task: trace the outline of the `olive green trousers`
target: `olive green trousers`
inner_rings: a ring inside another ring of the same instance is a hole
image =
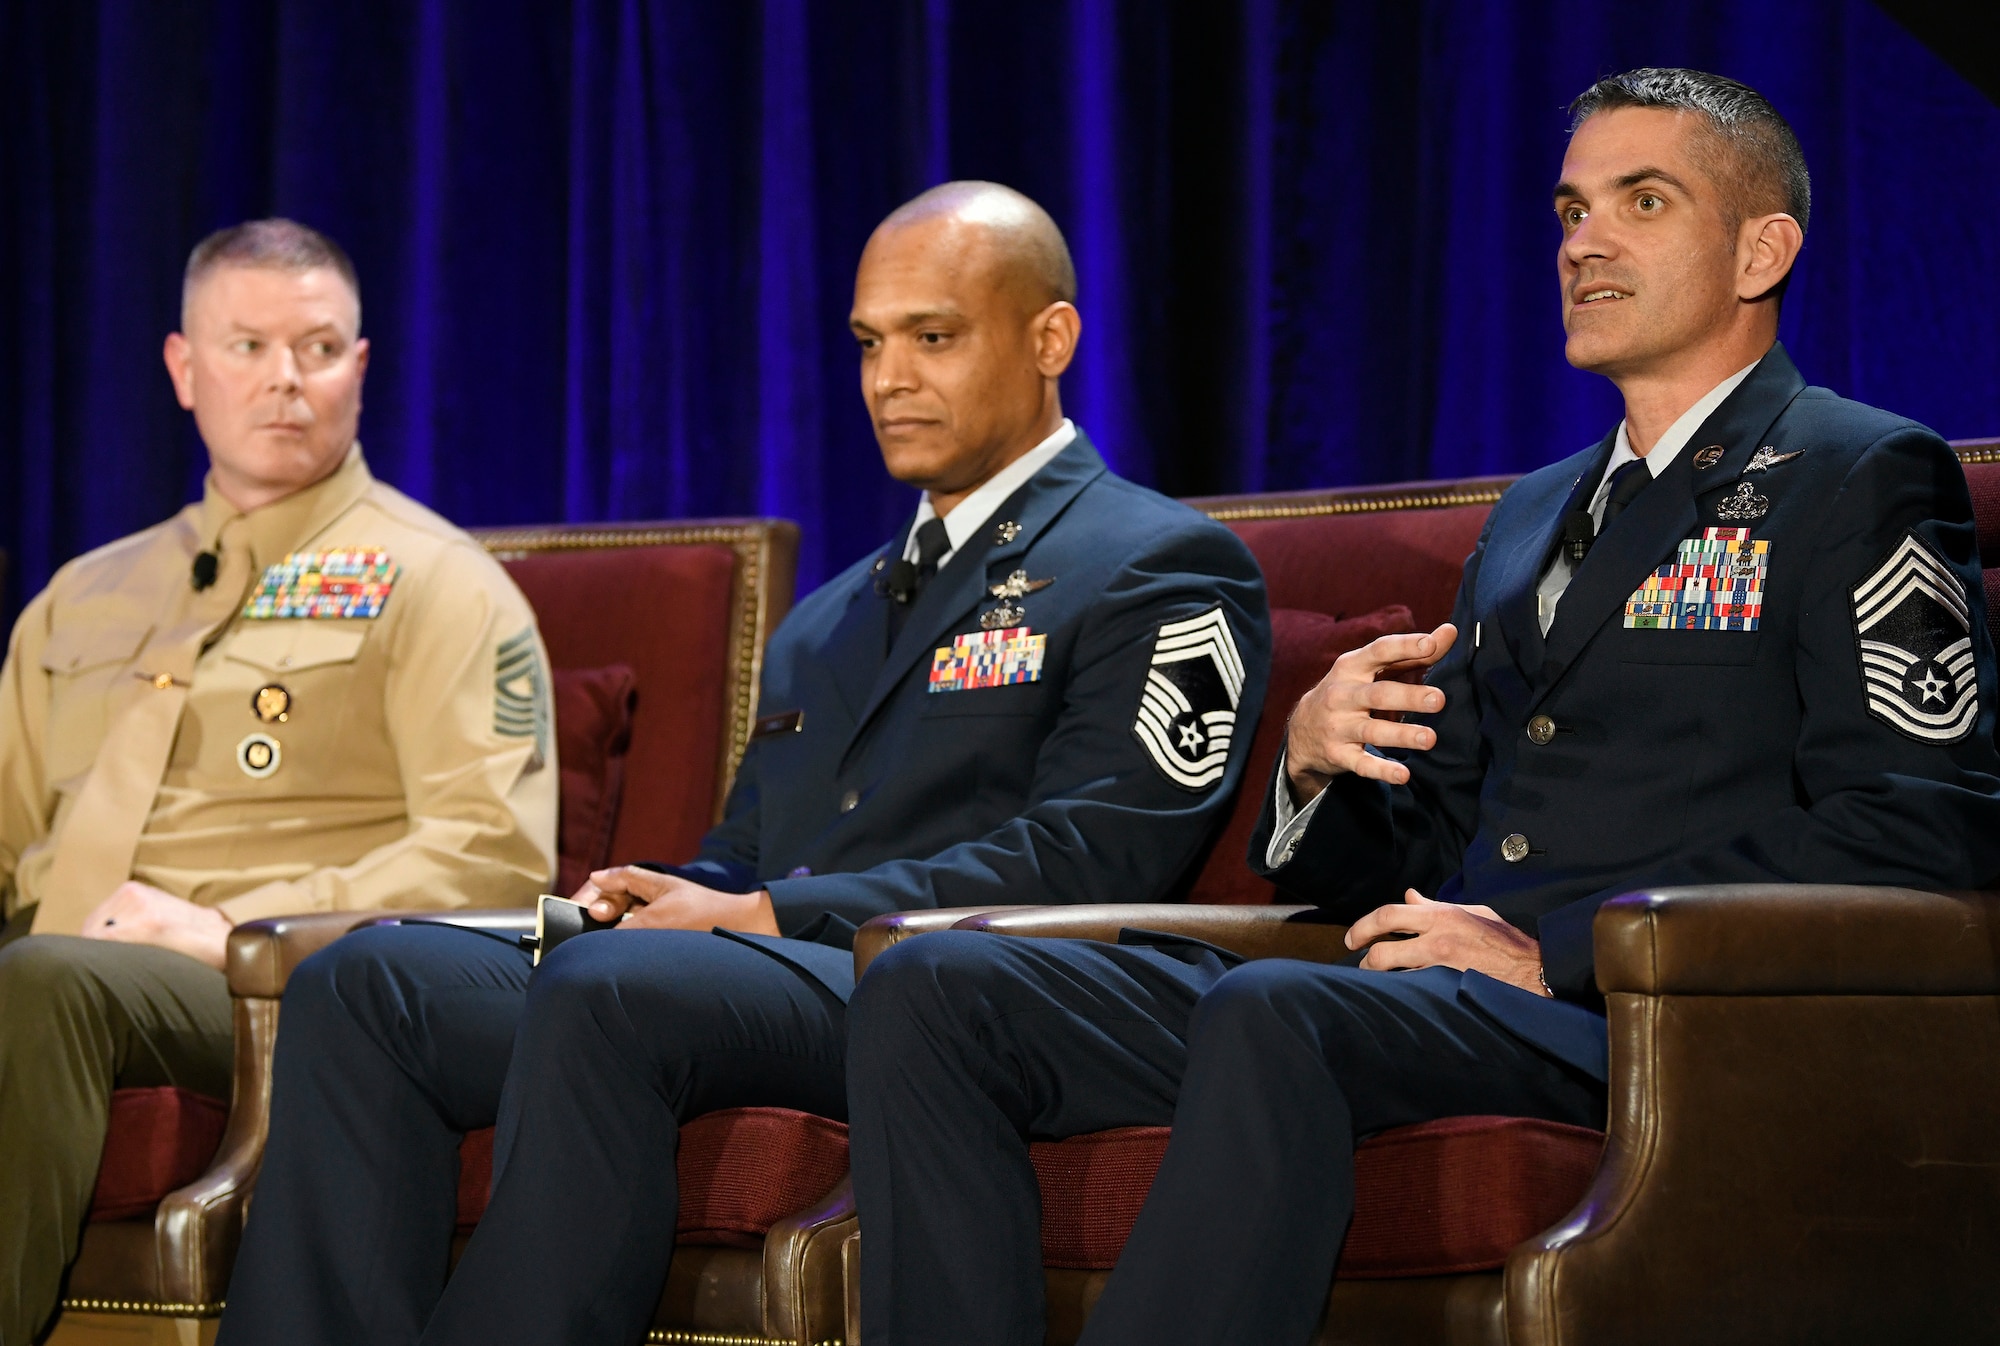
[[[21,936],[27,922],[10,919],[0,951],[0,1346],[26,1346],[49,1325],[57,1309],[64,1273],[80,1242],[104,1145],[112,1089],[173,1085],[224,1099],[230,1097],[233,1015],[224,975],[184,955],[156,947],[57,935]]]

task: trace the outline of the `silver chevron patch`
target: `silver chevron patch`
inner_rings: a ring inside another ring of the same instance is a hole
[[[1218,783],[1226,772],[1245,672],[1226,617],[1219,606],[1196,617],[1162,625],[1158,634],[1132,731],[1162,774],[1175,785],[1187,790],[1206,790]]]
[[[1970,610],[1961,580],[1931,548],[1909,533],[1852,593],[1857,648],[1868,712],[1912,739],[1935,743],[1957,742],[1971,733],[1979,714],[1976,662],[1972,648]]]

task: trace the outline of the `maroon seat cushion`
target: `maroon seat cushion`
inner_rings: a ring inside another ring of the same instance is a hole
[[[1454,1274],[1496,1269],[1514,1246],[1555,1223],[1578,1203],[1597,1167],[1605,1140],[1601,1132],[1534,1119],[1498,1117],[1458,1117],[1392,1130],[1366,1140],[1356,1149],[1356,1212],[1339,1260],[1338,1275],[1361,1280]],[[1043,1258],[1051,1268],[1109,1269],[1125,1244],[1167,1145],[1168,1128],[1124,1128],[1030,1146],[1043,1200]]]
[[[229,1107],[225,1102],[174,1086],[114,1090],[110,1099],[109,1124],[89,1216],[92,1222],[131,1219],[150,1214],[166,1195],[200,1177],[214,1157],[223,1135]]]
[[[1326,675],[1336,658],[1383,635],[1415,630],[1409,608],[1397,604],[1343,621],[1317,612],[1280,608],[1271,613],[1273,655],[1266,701],[1255,731],[1240,792],[1195,881],[1188,900],[1201,903],[1268,904],[1276,898],[1275,885],[1251,872],[1245,856],[1281,749],[1286,721],[1294,704]]]
[[[591,872],[611,864],[613,833],[623,795],[626,763],[637,699],[636,679],[629,665],[617,664],[602,668],[553,670],[553,695],[560,776],[559,861],[555,892],[566,896],[576,891]]]
[[[755,1107],[722,1110],[695,1118],[681,1128],[677,1168],[680,1197],[677,1238],[684,1243],[758,1248],[771,1225],[810,1206],[826,1194],[846,1175],[848,1163],[847,1125],[789,1109]],[[459,1228],[471,1229],[484,1213],[491,1181],[493,1132],[489,1129],[467,1134],[462,1144],[458,1210]]]
[[[503,562],[534,608],[554,669],[599,669],[619,663],[631,669],[642,695],[633,713],[626,773],[646,786],[623,792],[610,847],[614,860],[687,860],[714,819],[718,772],[723,765],[724,701],[733,694],[725,677],[737,557],[728,545],[635,546],[508,555]]]

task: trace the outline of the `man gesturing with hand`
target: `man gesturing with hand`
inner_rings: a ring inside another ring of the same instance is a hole
[[[1412,783],[1410,766],[1369,749],[1431,750],[1438,742],[1437,730],[1428,724],[1402,722],[1403,713],[1434,715],[1445,709],[1446,695],[1438,686],[1407,684],[1383,675],[1431,668],[1451,651],[1458,629],[1448,622],[1429,634],[1384,636],[1339,658],[1324,680],[1302,698],[1291,719],[1273,811],[1277,824],[1266,852],[1272,869],[1291,861],[1321,794],[1340,776],[1347,775],[1397,786]],[[1552,995],[1544,976],[1538,943],[1487,906],[1433,901],[1411,888],[1401,904],[1378,907],[1354,923],[1347,936],[1348,947],[1367,950],[1357,965],[1368,970],[1414,969],[1435,966],[1480,972],[1537,994]]]
[[[1581,95],[1554,196],[1559,291],[1570,362],[1614,381],[1626,416],[1601,442],[1524,477],[1498,502],[1465,568],[1451,623],[1427,634],[1386,637],[1342,658],[1295,710],[1249,859],[1288,895],[1350,925],[1346,965],[1236,960],[1221,950],[1127,930],[1118,945],[943,932],[904,943],[873,964],[849,1012],[851,1154],[865,1240],[862,1313],[872,1346],[1043,1341],[1036,1188],[1025,1142],[1131,1125],[1172,1125],[1172,1140],[1136,1225],[1079,1342],[1300,1344],[1312,1339],[1353,1210],[1355,1141],[1393,1127],[1481,1113],[1602,1126],[1608,1041],[1592,964],[1591,920],[1607,898],[1660,885],[1781,881],[1977,889],[2000,875],[2000,762],[1993,743],[1994,668],[1968,490],[1951,448],[1923,426],[1807,386],[1776,341],[1778,308],[1808,220],[1810,188],[1797,140],[1769,102],[1739,83],[1689,70],[1640,70],[1603,80]]]

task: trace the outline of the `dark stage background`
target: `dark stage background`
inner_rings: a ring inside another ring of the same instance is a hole
[[[1548,209],[1569,98],[1595,76],[1641,63],[1701,65],[1757,85],[1795,122],[1816,177],[1816,212],[1783,333],[1807,377],[1963,436],[2000,432],[2000,109],[1867,0],[1310,4],[1295,0],[879,0],[871,5],[777,0],[362,0],[0,0],[0,541],[14,556],[16,602],[69,555],[162,518],[197,491],[203,454],[158,364],[186,251],[210,227],[269,212],[293,215],[340,237],[360,264],[374,357],[363,436],[379,474],[465,524],[743,513],[787,514],[805,524],[802,582],[811,583],[887,535],[914,500],[884,478],[860,404],[845,317],[855,256],[874,221],[917,189],[952,176],[996,177],[1039,197],[1069,232],[1082,276],[1085,341],[1065,401],[1122,472],[1175,493],[1300,487],[1527,469],[1597,438],[1618,415],[1610,387],[1563,365],[1552,270],[1557,233]]]

